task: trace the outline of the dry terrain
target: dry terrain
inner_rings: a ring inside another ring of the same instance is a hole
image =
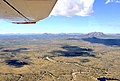
[[[34,35],[0,35],[0,81],[98,81],[101,79],[105,79],[111,81],[120,81],[120,36],[113,37],[113,35],[110,36],[102,35],[102,37],[93,37],[85,35],[77,35],[57,34],[59,35],[51,34],[43,34],[41,35],[38,34]]]

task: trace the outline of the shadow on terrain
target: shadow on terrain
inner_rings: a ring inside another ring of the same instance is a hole
[[[120,46],[120,39],[102,39],[94,37],[90,38],[84,38],[81,40],[87,41],[91,43],[97,43],[106,45],[111,46],[115,46],[113,45],[118,46]]]
[[[28,48],[18,48],[20,49],[10,50],[2,50],[2,52],[10,52],[14,53],[26,50],[28,50]]]
[[[100,81],[104,81],[113,80],[120,81],[119,79],[111,78],[107,78],[103,77],[102,78],[98,78],[96,79]]]
[[[51,52],[54,56],[59,56],[72,57],[81,56],[88,57],[86,56],[91,57],[97,57],[94,55],[90,53],[93,51],[93,50],[89,48],[81,48],[77,46],[71,46],[68,45],[61,47],[62,48],[66,50],[67,51],[59,50]]]
[[[23,67],[24,65],[28,65],[28,63],[27,62],[23,62],[15,59],[13,60],[7,60],[5,61],[8,65],[13,66],[15,66],[17,68]]]
[[[81,40],[77,38],[67,38],[69,39],[65,39],[68,40]]]
[[[81,59],[80,62],[84,63],[89,62],[91,61],[88,59]]]

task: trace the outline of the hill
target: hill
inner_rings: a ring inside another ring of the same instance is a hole
[[[92,33],[88,33],[87,36],[90,37],[98,37],[107,36],[102,32],[90,32]]]

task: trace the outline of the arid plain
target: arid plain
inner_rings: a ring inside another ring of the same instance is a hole
[[[21,35],[0,35],[0,81],[100,81],[98,80],[102,78],[111,79],[108,81],[119,81],[120,79],[120,36],[119,34],[115,35],[111,34],[112,35],[107,35],[102,33],[92,32],[94,33],[84,34],[41,34]]]

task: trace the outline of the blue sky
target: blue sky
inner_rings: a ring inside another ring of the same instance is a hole
[[[60,8],[59,3],[58,3],[57,2],[58,6],[56,6],[51,15],[51,16],[42,20],[41,20],[35,24],[27,25],[19,24],[15,24],[9,23],[5,21],[0,20],[0,32],[1,34],[8,33],[24,33],[22,34],[29,33],[83,33],[96,32],[113,33],[120,33],[120,1],[118,0],[88,0],[89,1],[90,1],[88,5],[88,2],[84,2],[87,0],[73,0],[72,1],[74,1],[74,4],[73,2],[69,2],[70,0],[66,0],[62,1],[62,0],[59,0],[59,2],[61,1],[61,4],[65,3],[66,2],[64,1],[68,2],[67,4],[69,3],[69,6],[65,8],[63,7],[66,6],[66,4],[64,4],[64,6]],[[79,7],[84,4],[85,5],[81,7],[84,8],[81,10],[80,11]],[[71,7],[72,4],[73,9],[69,10],[69,7],[72,8]],[[59,13],[54,10],[58,11],[57,9],[61,9],[59,11]],[[76,11],[74,10],[76,5],[77,4]],[[80,2],[80,1],[83,3],[82,5]],[[86,9],[86,10],[84,13],[83,11]],[[79,6],[77,3],[80,3]],[[78,13],[75,13],[76,12]]]

